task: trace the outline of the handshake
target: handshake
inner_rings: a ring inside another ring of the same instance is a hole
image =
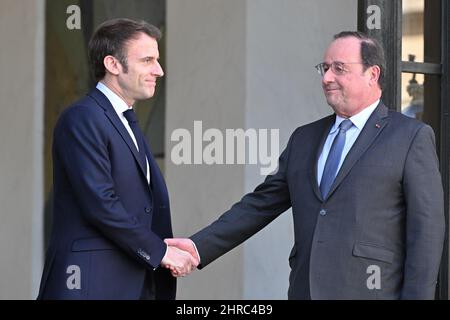
[[[161,262],[161,265],[166,268],[170,269],[171,273],[174,277],[184,277],[190,273],[198,266],[200,262],[200,258],[195,247],[194,243],[190,239],[186,238],[174,238],[170,239],[165,239],[164,241],[168,246],[167,251]]]

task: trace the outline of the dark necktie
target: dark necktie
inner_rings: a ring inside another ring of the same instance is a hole
[[[337,169],[341,159],[342,153],[345,143],[346,135],[346,131],[351,128],[353,124],[351,120],[345,119],[339,126],[339,131],[334,140],[330,149],[324,168],[320,185],[320,190],[323,198],[325,199],[332,185],[337,174]]]
[[[123,112],[123,114],[127,120],[132,131],[135,137],[138,147],[139,160],[142,166],[142,169],[143,167],[146,173],[147,171],[146,158],[144,144],[144,138],[143,134],[138,125],[138,121],[135,113],[133,109],[128,109],[127,111]]]

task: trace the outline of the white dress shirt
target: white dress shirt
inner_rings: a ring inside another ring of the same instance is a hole
[[[336,176],[339,171],[344,161],[346,156],[358,137],[365,125],[370,116],[378,105],[380,100],[377,101],[365,108],[357,114],[349,118],[353,124],[351,128],[347,130],[345,143],[337,170],[336,171]],[[317,168],[317,179],[319,187],[322,178],[323,172],[328,155],[334,139],[338,132],[339,126],[343,120],[347,120],[337,115],[336,114],[336,119],[334,124],[331,129],[326,140],[321,154],[318,161]]]

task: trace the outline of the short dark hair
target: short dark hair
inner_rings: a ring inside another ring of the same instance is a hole
[[[360,50],[361,58],[365,71],[370,67],[376,65],[380,68],[380,75],[378,81],[379,87],[383,90],[386,67],[386,62],[383,48],[379,42],[375,38],[371,37],[366,34],[362,32],[356,31],[344,31],[334,35],[334,40],[341,38],[353,37],[359,39],[360,39],[361,46]]]
[[[158,41],[161,37],[161,33],[158,28],[144,21],[136,21],[124,18],[119,18],[106,21],[99,26],[91,38],[88,45],[88,53],[91,70],[96,81],[103,79],[106,73],[105,67],[103,61],[106,56],[111,55],[117,58],[124,68],[124,72],[128,72],[127,55],[125,51],[125,45],[129,40],[138,38],[140,33],[144,33]]]

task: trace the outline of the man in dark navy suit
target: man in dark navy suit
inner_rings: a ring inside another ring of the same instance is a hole
[[[103,23],[94,34],[89,44],[89,57],[93,73],[98,82],[95,89],[63,112],[54,130],[53,158],[54,178],[54,222],[38,298],[43,299],[175,299],[176,280],[164,266],[171,266],[182,274],[190,272],[199,263],[191,255],[184,251],[166,245],[162,239],[172,237],[172,233],[168,193],[163,177],[139,128],[132,106],[136,101],[151,98],[155,93],[156,80],[164,74],[159,62],[158,41],[161,35],[157,28],[143,21],[138,22],[126,19],[115,19]]]

